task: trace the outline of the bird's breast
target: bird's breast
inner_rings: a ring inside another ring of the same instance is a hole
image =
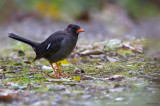
[[[69,40],[67,39],[63,41],[62,41],[60,49],[53,55],[52,54],[49,58],[51,59],[48,59],[52,62],[56,62],[60,61],[64,59],[68,56],[70,55],[74,48],[75,48],[76,44],[77,41],[73,40]]]
[[[61,46],[62,50],[61,48],[60,51],[65,53],[67,56],[72,52],[76,45],[77,40],[72,40],[68,39],[70,40],[67,39],[63,41]]]

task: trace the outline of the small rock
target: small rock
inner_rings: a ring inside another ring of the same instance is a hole
[[[104,97],[110,99],[112,99],[112,96],[110,94],[106,94]]]
[[[122,41],[118,39],[111,39],[113,40],[109,40],[106,44],[106,47],[103,49],[107,50],[108,48],[113,49],[120,47],[122,44],[121,45]]]
[[[119,87],[117,88],[109,89],[109,92],[122,92],[126,89],[123,87]]]
[[[133,73],[133,75],[137,75],[137,73],[135,71],[131,73]]]
[[[131,75],[134,73],[131,71],[129,71],[128,74]]]
[[[107,79],[109,78],[96,78],[96,80],[105,81],[109,80]],[[107,77],[108,77],[108,76],[107,75]]]
[[[4,75],[0,75],[0,79],[4,79],[5,78]]]
[[[101,58],[103,59],[105,55],[103,54],[99,55],[90,55],[91,58],[96,58],[94,59]]]
[[[65,90],[65,86],[63,85],[57,85],[55,86],[53,87],[55,88],[50,88],[49,91],[61,91]]]
[[[119,60],[118,59],[107,56],[107,60],[111,62],[115,62]]]
[[[51,106],[57,106],[58,105],[54,100],[51,104]]]
[[[82,95],[81,98],[87,100],[91,98],[91,95]]]
[[[86,59],[82,59],[81,62],[82,63],[86,64],[87,63],[92,63],[92,62]]]
[[[28,60],[24,60],[23,62],[27,64],[31,64],[32,63]]]
[[[62,99],[57,99],[54,101],[58,104],[63,104],[64,102],[64,100]]]
[[[32,104],[33,102],[33,104],[38,102],[38,99],[37,98],[33,98],[31,99],[28,97],[26,97],[24,101],[24,104],[27,105]]]
[[[144,74],[144,72],[142,71],[138,72],[141,74]]]
[[[53,72],[54,73],[53,69],[51,68],[53,67],[47,66],[44,65],[42,68],[43,72]]]
[[[103,68],[103,66],[101,65],[97,65],[96,68]]]
[[[139,72],[136,72],[136,75],[139,75]]]
[[[96,78],[89,76],[85,76],[84,75],[83,80],[94,80]]]
[[[76,67],[74,70],[74,74],[78,74],[85,73],[85,71],[84,70],[80,70],[80,69]]]
[[[70,92],[63,92],[62,95],[69,97],[73,96],[72,95],[72,93]]]
[[[76,67],[74,70],[74,74],[81,74],[81,70],[80,69]]]
[[[120,80],[125,79],[125,77],[121,75],[115,75],[111,77],[110,76],[109,80],[115,80],[122,81]]]
[[[72,83],[64,82],[63,85],[65,85],[76,86],[77,84],[76,83]]]
[[[118,101],[122,101],[126,98],[120,97],[119,97],[114,100]]]
[[[45,106],[47,103],[47,101],[44,101],[40,100],[42,101],[38,101],[36,102],[31,104],[31,106]]]

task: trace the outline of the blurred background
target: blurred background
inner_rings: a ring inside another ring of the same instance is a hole
[[[93,42],[94,41],[100,41],[109,39],[113,38],[122,39],[149,38],[150,39],[160,39],[160,0],[0,0],[0,14],[1,12],[0,21],[0,43],[2,47],[6,47],[6,44],[11,40],[7,37],[9,32],[13,32],[28,38],[36,40],[41,41],[48,37],[49,35],[58,30],[66,27],[70,23],[75,23],[80,25],[86,32],[80,35],[80,43],[85,43],[89,41]]]

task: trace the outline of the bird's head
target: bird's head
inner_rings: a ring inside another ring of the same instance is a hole
[[[69,24],[67,27],[67,31],[73,33],[71,34],[76,34],[77,36],[80,32],[84,32],[84,30],[80,28],[80,26],[73,24]]]

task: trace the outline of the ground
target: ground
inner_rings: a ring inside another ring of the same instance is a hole
[[[160,59],[155,57],[151,57],[144,54],[144,50],[143,49],[147,41],[143,39],[137,39],[133,41],[128,40],[126,41],[115,39],[106,41],[83,45],[79,43],[71,55],[68,59],[59,63],[60,67],[64,74],[68,73],[69,76],[62,78],[55,78],[46,60],[42,59],[36,62],[32,62],[35,56],[33,50],[28,46],[21,43],[13,42],[13,48],[5,49],[2,53],[0,60],[1,68],[0,66],[1,78],[1,92],[0,100],[4,102],[0,103],[2,104],[8,103],[12,105],[41,105],[45,104],[52,105],[103,105],[107,104],[112,105],[119,105],[130,104],[134,105],[134,102],[138,102],[139,105],[143,105],[150,104],[158,105],[160,104],[157,98],[159,98],[159,91],[158,84],[160,69]]]

